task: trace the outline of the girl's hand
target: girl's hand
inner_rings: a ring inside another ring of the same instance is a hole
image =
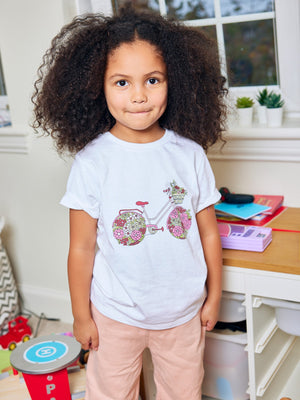
[[[214,327],[217,321],[218,321],[219,307],[219,302],[211,302],[207,299],[204,304],[202,308],[201,315],[201,325],[206,327],[206,331],[211,331]]]
[[[81,345],[84,350],[93,350],[97,351],[98,350],[99,342],[99,337],[97,328],[93,319],[91,318],[88,320],[83,322],[74,320],[73,327],[73,332],[74,336],[76,339]]]

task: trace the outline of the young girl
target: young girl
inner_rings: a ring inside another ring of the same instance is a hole
[[[92,15],[76,18],[55,37],[41,67],[33,98],[35,106],[35,128],[41,128],[54,138],[59,151],[76,153],[62,204],[70,208],[70,245],[68,261],[68,272],[74,322],[74,335],[84,349],[90,349],[87,371],[86,400],[137,400],[143,351],[147,346],[151,349],[158,400],[201,400],[202,365],[205,330],[211,330],[217,321],[221,290],[221,272],[222,262],[220,241],[213,205],[220,197],[204,150],[221,138],[225,109],[223,102],[224,80],[220,73],[217,51],[213,42],[200,32],[153,14],[139,13],[127,6],[115,17]]]

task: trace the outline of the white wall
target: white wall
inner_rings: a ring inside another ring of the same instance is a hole
[[[279,195],[284,194],[284,205],[292,207],[300,207],[300,187],[299,183],[300,169],[300,162],[276,162],[254,161],[221,161],[213,160],[211,163],[215,174],[217,187],[219,188],[223,186],[227,187],[233,192],[238,193]]]
[[[0,215],[5,216],[7,223],[2,239],[9,254],[16,278],[24,297],[26,305],[35,312],[44,312],[47,316],[58,317],[71,321],[71,316],[67,282],[66,263],[68,247],[68,211],[58,204],[64,192],[71,161],[65,161],[58,157],[49,138],[36,138],[29,127],[31,145],[28,154],[0,153]],[[72,0],[0,0],[0,46],[14,125],[27,127],[31,114],[30,98],[37,68],[45,51],[48,47],[51,39],[61,27],[74,13]],[[300,175],[299,162],[278,162],[214,160],[212,164],[216,177],[218,187],[226,185],[234,192],[274,194],[279,193],[286,197],[285,205],[300,206],[300,199],[298,179]]]
[[[28,154],[10,154],[0,153],[0,214],[6,218],[6,226],[2,236],[2,240],[7,250],[18,283],[27,307],[36,313],[44,312],[47,316],[58,317],[71,321],[66,268],[66,260],[68,248],[68,211],[58,204],[64,192],[70,164],[71,163],[58,157],[49,138],[38,138],[29,127],[28,121],[32,118],[30,100],[37,69],[41,62],[43,54],[49,46],[52,38],[67,20],[67,14],[72,15],[72,4],[61,0],[0,0],[0,45],[13,122],[14,126],[27,126],[29,131],[30,149]]]

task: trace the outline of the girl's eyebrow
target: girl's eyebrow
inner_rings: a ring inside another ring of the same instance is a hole
[[[123,78],[125,79],[130,77],[132,76],[121,73],[116,73],[112,75],[107,79]],[[154,70],[144,75],[144,77],[148,77],[156,74],[160,74],[160,75],[164,76],[167,74],[162,71],[156,70]]]
[[[120,73],[116,73],[108,77],[108,79],[123,78],[125,79],[130,77],[131,76]]]
[[[148,76],[146,77],[153,75],[159,74],[165,76],[166,74],[165,72],[158,70],[153,70],[155,71],[151,71],[151,72],[146,74],[145,77]]]

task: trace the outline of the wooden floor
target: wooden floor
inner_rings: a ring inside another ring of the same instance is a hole
[[[27,389],[24,379],[18,375],[12,375],[4,379],[0,380],[0,396],[1,400],[30,400],[30,396]],[[85,370],[84,368],[74,372],[68,374],[69,381],[71,393],[77,400],[84,400],[84,397],[78,397],[74,395],[84,392],[85,388]]]

